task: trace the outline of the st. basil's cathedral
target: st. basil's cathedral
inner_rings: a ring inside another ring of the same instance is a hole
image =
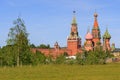
[[[110,36],[109,32],[107,28],[103,36],[101,36],[100,28],[98,24],[98,20],[97,19],[98,15],[95,11],[94,16],[94,21],[92,31],[91,33],[89,29],[88,29],[87,33],[86,33],[84,45],[82,47],[81,41],[81,37],[79,36],[77,24],[75,13],[75,11],[73,11],[73,15],[74,13],[71,25],[71,30],[69,36],[67,38],[67,47],[61,48],[63,47],[60,47],[57,41],[54,45],[54,48],[49,49],[45,49],[35,48],[33,50],[34,52],[39,51],[45,54],[46,55],[50,55],[54,56],[54,57],[64,53],[66,52],[69,56],[73,56],[77,54],[78,53],[82,53],[84,51],[91,51],[96,49],[96,48],[101,46],[103,50],[107,50],[110,51],[111,49],[110,44],[111,34]],[[104,41],[102,42],[101,43],[101,38]]]

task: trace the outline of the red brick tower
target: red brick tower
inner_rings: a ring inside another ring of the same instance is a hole
[[[110,43],[111,36],[108,31],[108,29],[106,29],[106,31],[103,36],[103,49],[106,50],[111,50]]]
[[[94,23],[92,31],[93,39],[93,46],[96,47],[101,44],[101,39],[100,41],[101,38],[100,31],[97,19],[98,15],[97,13],[94,13]]]
[[[71,32],[68,38],[67,39],[67,49],[71,51],[72,52],[67,54],[71,55],[76,55],[76,54],[81,47],[81,39],[78,34],[78,30],[76,21],[75,12],[74,10],[73,13],[74,14],[71,26]]]
[[[84,47],[86,51],[92,51],[93,49],[93,42],[92,41],[93,37],[89,30],[88,31],[85,37],[86,40],[84,44]]]
[[[55,52],[54,50],[53,57],[55,58],[59,55],[60,47],[57,41],[54,45]]]

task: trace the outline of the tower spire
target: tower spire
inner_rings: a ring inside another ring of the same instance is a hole
[[[76,18],[75,13],[76,15],[76,11],[73,11],[73,16],[72,25],[77,25]]]
[[[95,11],[94,16],[94,22],[92,31],[93,39],[93,43],[95,47],[99,45],[99,47],[101,43],[100,39],[101,39],[100,31],[97,19],[98,15]]]
[[[94,16],[94,26],[93,24],[94,28],[98,28],[98,23],[97,19],[98,15],[95,11]]]

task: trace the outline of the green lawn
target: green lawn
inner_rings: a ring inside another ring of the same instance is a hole
[[[98,65],[87,65],[83,66],[77,65],[51,65],[53,64],[49,65],[45,65],[33,66],[34,67],[27,66],[11,68],[0,68],[0,80],[120,80],[120,63],[116,63],[114,64]]]

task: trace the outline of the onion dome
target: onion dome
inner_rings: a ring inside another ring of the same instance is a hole
[[[88,39],[93,39],[93,37],[91,33],[89,32],[87,33],[85,38]]]
[[[111,36],[108,31],[108,29],[106,29],[106,31],[103,36],[104,39],[110,39],[111,37]]]

